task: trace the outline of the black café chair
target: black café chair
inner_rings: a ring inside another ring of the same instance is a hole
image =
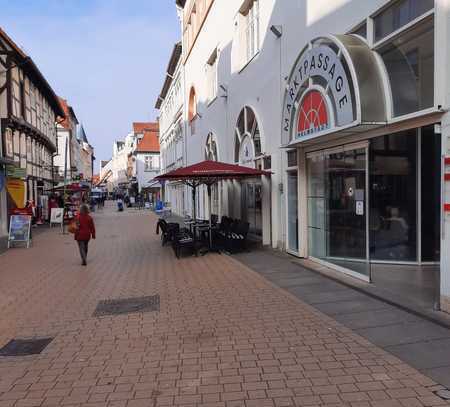
[[[161,237],[162,245],[164,246],[167,242],[172,241],[172,243],[175,237],[179,232],[180,228],[178,223],[172,223],[174,222],[169,223],[163,219],[159,219],[157,223],[156,234],[159,234],[161,230]]]
[[[238,251],[242,251],[246,250],[247,236],[249,231],[250,223],[240,220],[235,220],[232,226],[231,232],[227,235],[226,240],[226,244],[225,246],[229,252],[233,253]]]
[[[183,228],[175,235],[172,245],[175,255],[179,260],[182,250],[188,249],[197,256],[197,252],[196,243],[194,237],[192,233],[189,229]]]

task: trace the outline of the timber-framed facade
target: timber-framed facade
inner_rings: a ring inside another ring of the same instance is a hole
[[[44,192],[53,186],[54,177],[53,170],[53,158],[57,150],[56,131],[57,117],[64,117],[64,113],[54,92],[31,58],[22,51],[4,31],[0,29],[0,81],[1,159],[6,185],[11,177],[24,185],[23,203],[13,198],[7,192],[7,186],[0,195],[0,236],[6,233],[7,215],[16,207],[24,207],[26,200],[33,200],[37,205]]]

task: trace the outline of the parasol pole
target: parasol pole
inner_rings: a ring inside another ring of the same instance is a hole
[[[211,250],[212,246],[212,202],[211,185],[209,182],[207,185],[207,190],[209,201],[209,247]]]

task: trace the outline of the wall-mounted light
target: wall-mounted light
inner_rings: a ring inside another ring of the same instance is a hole
[[[273,34],[278,38],[280,38],[282,35],[282,26],[280,25],[271,25],[270,29]]]

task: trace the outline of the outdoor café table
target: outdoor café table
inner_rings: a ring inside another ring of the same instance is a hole
[[[213,251],[214,249],[211,244],[211,236],[210,236],[213,230],[218,228],[215,225],[210,227],[209,223],[198,223],[193,226],[195,231],[194,235],[196,240],[201,241],[206,239],[201,239],[201,235],[206,234],[207,246],[207,250],[202,252],[202,254],[205,254],[210,251]],[[198,234],[198,238],[197,240],[197,236]]]

